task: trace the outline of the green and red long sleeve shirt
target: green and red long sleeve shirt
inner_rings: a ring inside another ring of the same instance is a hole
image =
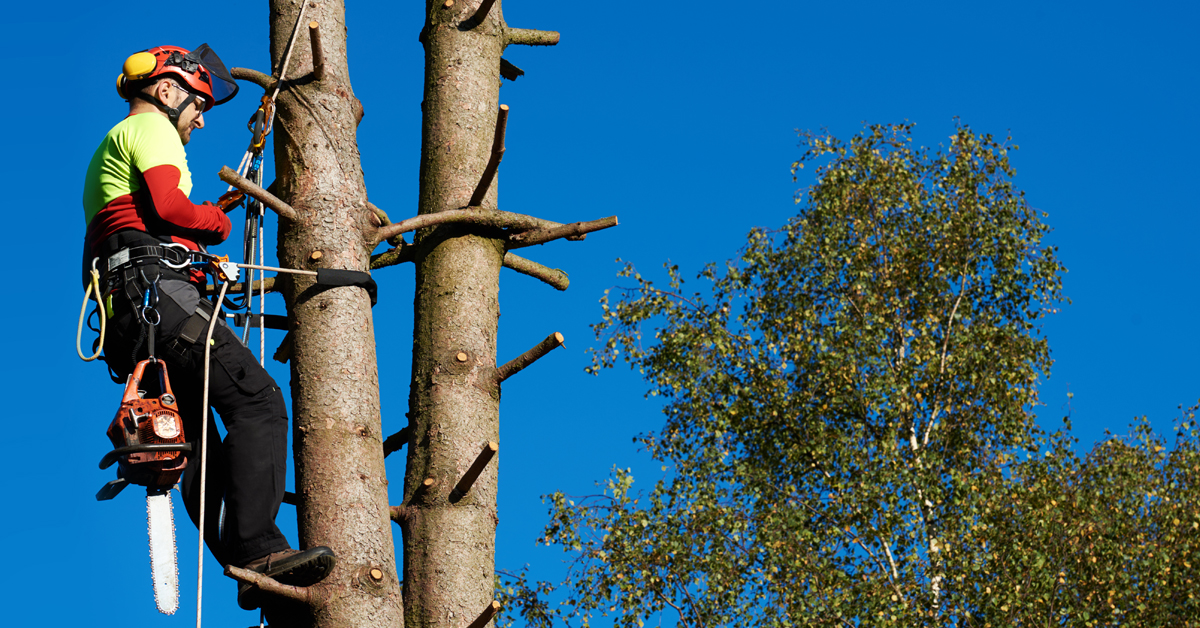
[[[109,131],[94,154],[87,170],[83,196],[83,203],[87,225],[85,256],[89,259],[102,253],[98,249],[107,238],[121,231],[133,229],[198,250],[200,245],[216,244],[225,240],[231,232],[231,221],[217,206],[207,203],[196,205],[189,201],[192,183],[183,145],[176,130],[167,118],[154,111],[127,117]]]

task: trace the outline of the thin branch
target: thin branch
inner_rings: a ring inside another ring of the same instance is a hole
[[[514,44],[518,45],[537,46],[551,46],[559,43],[560,37],[560,33],[556,31],[545,31],[529,29],[524,29],[508,28],[505,32],[505,41],[506,45]]]
[[[507,105],[501,104],[498,111],[491,154],[489,160],[473,193],[468,203],[470,207],[479,206],[491,185],[505,150],[505,143],[506,126],[509,109]]]
[[[412,432],[412,427],[410,425],[391,435],[384,440],[383,445],[383,450],[385,458],[392,453],[399,450],[406,444],[410,437]]]
[[[509,239],[509,249],[520,248],[545,243],[559,238],[578,239],[588,233],[617,226],[618,220],[616,216],[609,217],[587,222],[578,222],[559,226],[547,229],[539,229],[511,235]]]
[[[274,353],[272,359],[282,364],[286,364],[293,356],[294,348],[292,332],[289,330]]]
[[[382,253],[371,256],[369,270],[375,270],[403,263],[414,261],[415,255],[415,246],[406,243],[401,240],[400,245]]]
[[[230,70],[232,78],[239,80],[243,80],[254,83],[267,91],[271,91],[275,88],[277,81],[274,77],[256,70],[238,67],[235,67]]]
[[[943,344],[940,364],[939,375],[945,373],[945,360],[952,329],[954,317],[965,293],[965,287],[967,279],[966,269],[964,267],[964,273],[960,285],[960,292],[952,308],[952,310],[947,320],[944,343]]]
[[[318,81],[323,80],[325,75],[324,57],[324,53],[320,38],[319,23],[315,21],[310,21],[308,25],[312,55],[313,69],[313,77]]]
[[[497,371],[497,381],[502,382],[519,372],[564,343],[564,336],[558,332],[554,332],[541,342],[517,357],[500,367]]]
[[[540,280],[549,285],[561,291],[565,291],[569,286],[569,278],[566,272],[559,269],[552,269],[533,261],[516,255],[508,251],[503,258],[503,266]]]
[[[225,575],[237,581],[253,585],[259,588],[262,592],[311,605],[320,606],[323,601],[310,587],[299,587],[282,584],[267,576],[257,572],[233,566],[228,564],[224,570]]]
[[[533,230],[544,230],[562,226],[561,224],[521,214],[478,208],[448,210],[419,215],[379,228],[372,238],[375,244],[401,234],[447,223],[461,223],[487,227],[528,231]]]
[[[521,69],[505,59],[501,57],[500,64],[500,73],[501,77],[510,81],[514,81],[526,73]]]
[[[493,600],[484,610],[467,628],[482,628],[487,625],[501,608],[501,604],[497,601]]]
[[[281,217],[293,221],[298,219],[298,213],[289,205],[249,180],[239,175],[227,166],[223,166],[219,173],[220,179],[239,189],[248,195],[260,201],[266,206],[274,211]]]
[[[498,450],[498,443],[489,440],[483,447],[475,460],[471,466],[463,475],[452,491],[452,496],[464,496],[468,493],[479,476]]]

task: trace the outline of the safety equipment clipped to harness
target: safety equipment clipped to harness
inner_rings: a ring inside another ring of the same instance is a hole
[[[156,607],[164,614],[173,614],[178,608],[178,574],[173,512],[170,492],[187,465],[186,453],[191,451],[191,445],[185,442],[182,422],[164,363],[153,358],[138,363],[128,379],[120,407],[108,430],[108,435],[115,448],[102,459],[100,467],[104,469],[119,461],[118,479],[106,484],[96,495],[97,500],[110,500],[130,483],[146,486],[147,521],[152,578]],[[158,369],[157,381],[145,381],[144,374],[152,366]],[[143,383],[156,394],[149,396],[138,388]]]
[[[103,469],[118,461],[118,476],[129,483],[150,487],[172,487],[188,464],[184,453],[192,449],[186,441],[176,399],[170,385],[166,364],[160,360],[148,359],[138,363],[127,381],[123,397],[115,417],[107,430],[107,434],[115,449],[104,456],[100,466]],[[145,370],[156,367],[158,375],[155,381],[145,381]],[[143,382],[153,385],[148,387],[156,395],[147,397],[138,389]]]

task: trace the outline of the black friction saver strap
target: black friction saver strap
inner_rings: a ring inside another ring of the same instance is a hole
[[[317,272],[316,285],[331,287],[339,287],[356,286],[364,288],[368,293],[373,307],[377,302],[377,284],[368,272],[338,269],[319,268]]]

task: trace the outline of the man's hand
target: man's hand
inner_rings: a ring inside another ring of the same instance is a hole
[[[240,204],[244,199],[244,193],[239,190],[233,190],[222,195],[219,199],[216,205],[225,213],[227,213]]]

